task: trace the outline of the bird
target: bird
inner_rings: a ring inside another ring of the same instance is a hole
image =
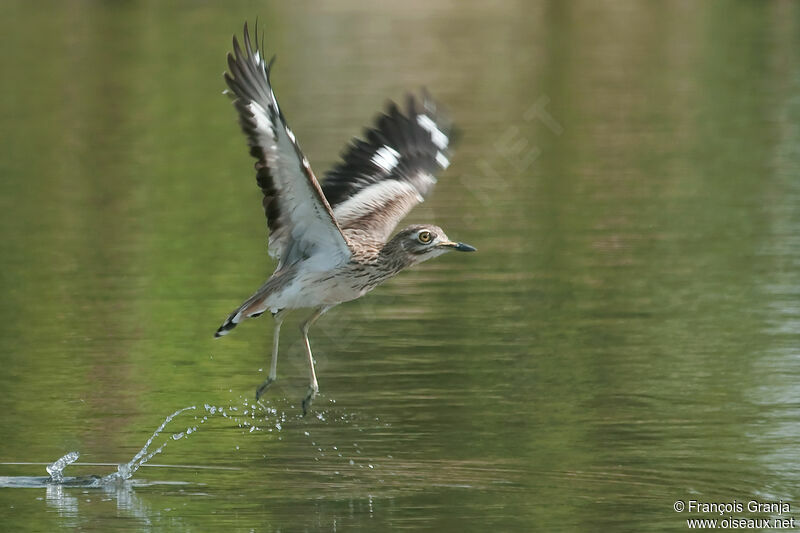
[[[287,312],[298,309],[313,309],[300,327],[309,374],[309,386],[301,404],[304,417],[319,391],[308,334],[311,326],[325,313],[338,304],[357,299],[405,269],[449,251],[474,252],[474,246],[450,240],[439,226],[417,223],[392,234],[401,219],[428,196],[437,181],[435,175],[449,166],[451,123],[424,88],[421,96],[407,94],[405,110],[390,100],[371,126],[364,130],[363,138],[354,138],[342,152],[342,159],[328,172],[320,185],[277,103],[270,79],[275,57],[267,63],[258,44],[258,26],[252,41],[245,21],[242,44],[233,36],[233,51],[227,54],[227,70],[223,75],[242,130],[255,161],[256,181],[263,194],[262,203],[268,224],[268,254],[278,262],[272,276],[224,320],[214,337],[224,336],[244,320],[270,312],[275,319],[269,375],[256,390],[256,402],[276,379],[280,330]]]

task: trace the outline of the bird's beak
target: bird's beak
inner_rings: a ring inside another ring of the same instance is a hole
[[[445,241],[440,244],[440,246],[449,247],[454,249],[458,251],[467,252],[473,252],[478,250],[475,247],[461,242]]]

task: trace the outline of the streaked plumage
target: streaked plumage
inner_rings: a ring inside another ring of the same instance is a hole
[[[253,157],[269,231],[269,254],[278,261],[276,270],[266,283],[228,317],[215,336],[225,335],[244,319],[270,312],[277,318],[270,376],[257,391],[257,399],[275,378],[279,331],[285,311],[300,308],[315,308],[314,314],[301,326],[310,368],[309,392],[303,402],[304,412],[318,390],[307,333],[311,324],[332,306],[357,298],[405,268],[450,250],[473,251],[471,246],[449,241],[441,229],[434,226],[410,226],[389,239],[398,222],[430,193],[436,182],[435,174],[449,166],[449,122],[425,92],[421,100],[409,95],[404,112],[392,102],[377,119],[374,126],[365,130],[363,139],[354,139],[342,154],[342,161],[327,173],[320,187],[280,109],[270,83],[271,64],[266,63],[257,44],[252,43],[245,23],[243,50],[234,36],[232,54],[228,54],[228,71],[224,75]]]

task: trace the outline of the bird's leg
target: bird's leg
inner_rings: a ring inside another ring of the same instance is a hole
[[[273,340],[273,346],[270,370],[267,379],[256,389],[256,400],[257,402],[267,389],[277,378],[276,374],[279,343],[279,336],[282,323],[284,318],[283,313],[279,312],[273,315],[275,320],[275,326]]]
[[[312,402],[319,391],[318,383],[316,378],[313,358],[308,337],[308,331],[311,325],[332,306],[323,306],[316,309],[312,315],[302,323],[300,327],[303,337],[304,346],[308,360],[309,368],[309,387],[306,395],[302,402],[303,416],[305,416]]]

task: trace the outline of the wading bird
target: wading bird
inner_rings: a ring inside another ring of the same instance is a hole
[[[431,191],[436,181],[434,174],[448,166],[449,122],[424,91],[420,100],[409,94],[405,113],[391,101],[372,127],[365,130],[364,139],[355,139],[343,150],[342,161],[329,172],[320,187],[279,107],[269,80],[272,62],[266,63],[257,42],[252,43],[245,23],[242,48],[235,36],[224,77],[253,157],[269,231],[268,253],[279,262],[272,276],[222,323],[214,336],[224,336],[244,319],[256,317],[269,310],[275,320],[271,363],[268,377],[256,390],[257,401],[276,379],[280,327],[288,310],[312,307],[313,313],[300,325],[309,369],[309,388],[302,404],[304,415],[319,390],[308,335],[309,327],[332,306],[358,298],[406,268],[450,251],[476,251],[471,245],[451,241],[440,227],[429,225],[411,225],[389,238],[397,223]]]

